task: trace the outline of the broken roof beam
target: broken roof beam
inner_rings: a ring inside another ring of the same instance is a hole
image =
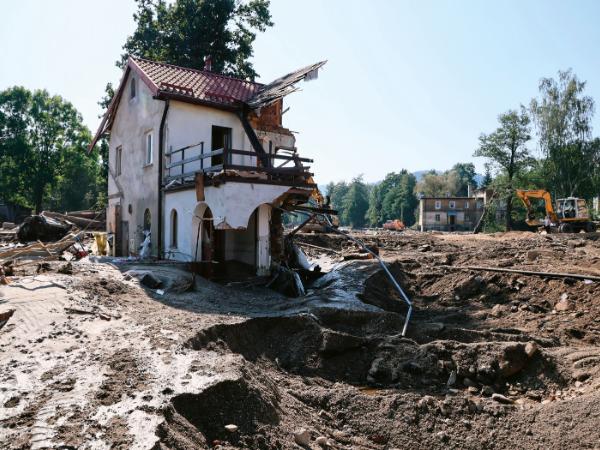
[[[299,90],[295,86],[297,82],[304,80],[308,81],[317,78],[318,70],[328,61],[321,61],[288,74],[275,80],[261,88],[255,95],[245,102],[251,109],[259,109],[269,105],[289,94]]]

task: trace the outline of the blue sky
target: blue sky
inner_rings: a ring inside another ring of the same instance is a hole
[[[272,0],[271,9],[275,26],[259,36],[255,45],[254,66],[265,83],[291,70],[322,59],[329,60],[317,81],[299,85],[304,90],[285,99],[290,110],[284,117],[285,125],[297,132],[297,145],[303,156],[313,157],[318,183],[348,179],[362,173],[367,181],[377,181],[390,171],[450,168],[455,162],[473,161],[481,171],[484,161],[472,157],[480,133],[494,130],[498,114],[527,102],[536,95],[539,79],[570,67],[588,83],[587,92],[600,102],[600,61],[598,57],[600,2],[579,0],[567,2],[551,0],[505,1],[426,1]],[[46,89],[71,101],[81,112],[87,125],[94,131],[101,111],[97,105],[108,81],[118,82],[120,71],[114,66],[126,37],[133,31],[133,0],[54,0],[50,1],[22,0],[2,5],[3,26],[0,30],[0,89],[15,85]],[[598,131],[598,116],[593,123]]]

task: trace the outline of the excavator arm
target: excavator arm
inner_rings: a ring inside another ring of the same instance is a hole
[[[550,193],[545,190],[516,190],[517,196],[521,199],[527,210],[527,216],[526,223],[531,226],[538,226],[542,225],[535,215],[530,199],[543,199],[544,201],[546,214],[554,224],[559,222],[558,217],[555,212]]]

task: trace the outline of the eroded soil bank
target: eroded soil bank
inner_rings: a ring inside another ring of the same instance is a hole
[[[299,449],[297,433],[304,428],[307,447],[383,449],[404,448],[597,448],[600,437],[600,320],[598,283],[571,279],[557,279],[457,269],[467,265],[490,266],[600,275],[600,246],[597,234],[539,236],[527,232],[487,236],[384,233],[360,236],[380,249],[392,271],[415,303],[415,312],[406,337],[400,336],[406,310],[375,261],[348,261],[326,276],[301,299],[288,299],[258,286],[225,286],[198,279],[194,291],[180,292],[188,275],[176,268],[163,268],[159,275],[174,281],[163,295],[143,287],[107,263],[78,262],[72,275],[57,274],[57,266],[32,276],[24,266],[8,287],[2,287],[2,308],[15,308],[15,315],[0,332],[0,448],[226,448]],[[311,257],[332,258],[313,246],[327,246],[342,252],[347,244],[335,235],[299,235]]]

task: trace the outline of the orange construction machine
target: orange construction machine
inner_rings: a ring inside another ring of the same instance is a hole
[[[383,224],[383,228],[387,230],[399,231],[403,231],[405,229],[405,225],[404,224],[401,220],[396,219],[394,220],[388,220]]]
[[[558,199],[554,206],[550,193],[545,190],[517,190],[516,194],[523,202],[527,210],[527,215],[526,222],[529,226],[536,227],[544,227],[548,230],[554,230],[565,233],[578,232],[582,230],[589,232],[593,232],[597,229],[595,223],[591,221],[585,199],[573,197]],[[545,217],[541,220],[537,218],[530,199],[541,199],[544,201],[545,213]]]

